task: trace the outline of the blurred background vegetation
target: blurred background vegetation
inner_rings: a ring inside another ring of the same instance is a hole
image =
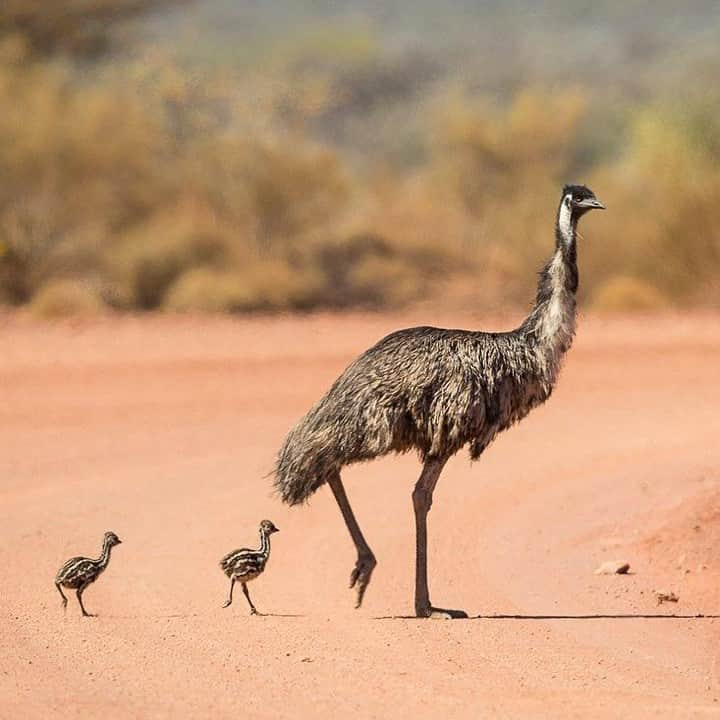
[[[494,311],[529,305],[538,268],[551,249],[554,214],[562,182],[587,182],[610,209],[587,223],[581,247],[581,289],[585,305],[608,311],[720,306],[720,85],[720,5],[715,0],[665,1],[501,0],[439,4],[425,0],[277,0],[272,3],[244,0],[4,0],[0,16],[0,306],[27,306],[42,317],[117,310],[242,311],[396,306],[422,299]]]

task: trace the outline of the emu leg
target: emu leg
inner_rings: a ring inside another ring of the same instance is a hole
[[[433,493],[441,472],[446,462],[445,458],[426,460],[422,472],[416,484],[412,495],[416,521],[416,571],[415,610],[417,617],[438,617],[453,618],[468,617],[463,611],[442,609],[433,607],[430,602],[429,596],[427,572],[427,515],[432,505]]]
[[[361,531],[348,500],[339,472],[335,472],[328,479],[328,483],[338,504],[358,554],[358,559],[350,577],[350,588],[357,586],[357,599],[355,607],[360,608],[366,590],[377,562]]]
[[[228,600],[224,603],[223,608],[224,608],[228,607],[232,602],[233,590],[235,582],[236,582],[234,577],[232,577],[231,579],[231,583]]]
[[[87,586],[88,585],[84,585],[78,588],[76,592],[78,601],[80,605],[83,616],[88,617],[95,617],[95,615],[88,613],[84,607],[82,599],[82,595]]]
[[[242,589],[245,596],[250,606],[251,610],[251,614],[259,614],[257,610],[251,600],[247,586],[245,582],[241,582]]]
[[[60,584],[59,583],[55,583],[55,585],[62,598],[63,605],[63,609],[66,610],[68,600],[67,599],[63,592]]]

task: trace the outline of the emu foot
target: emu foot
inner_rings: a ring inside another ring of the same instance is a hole
[[[349,587],[351,589],[357,586],[357,598],[355,606],[357,609],[361,606],[365,592],[370,581],[372,574],[377,562],[373,554],[369,553],[364,555],[359,555],[355,566],[351,573]]]
[[[93,618],[97,617],[97,614],[93,613],[83,612],[81,616],[89,618]]]
[[[420,618],[441,619],[468,619],[468,614],[461,610],[438,608],[432,606],[428,606],[423,608],[416,607],[416,616]]]
[[[222,608],[226,608],[230,606],[232,602],[233,601],[229,599],[225,601],[225,602],[222,606]]]

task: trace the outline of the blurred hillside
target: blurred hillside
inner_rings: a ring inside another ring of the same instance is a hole
[[[310,127],[325,140],[342,143],[362,157],[369,151],[394,152],[393,160],[404,159],[421,145],[422,119],[407,107],[422,109],[443,90],[460,87],[504,103],[527,86],[580,85],[595,98],[604,122],[619,123],[620,104],[683,96],[701,97],[711,89],[711,77],[720,70],[720,5],[710,0],[692,0],[681,7],[665,0],[627,3],[620,0],[573,2],[566,0],[493,0],[480,3],[465,0],[444,4],[422,0],[404,0],[280,1],[273,4],[231,0],[210,0],[164,15],[148,25],[147,42],[163,43],[174,58],[194,67],[231,69],[239,74],[275,71],[293,76],[325,76],[334,99]],[[382,143],[377,144],[379,125]]]
[[[426,0],[262,3],[248,0],[56,0],[51,13],[41,0],[9,0],[0,10],[0,245],[0,304],[29,306],[42,315],[123,310],[232,311],[390,306],[432,297],[494,310],[528,305],[537,268],[552,248],[552,220],[562,182],[585,181],[611,209],[588,223],[580,252],[583,301],[607,310],[720,305],[720,236],[714,213],[720,199],[720,91],[715,80],[720,70],[720,4],[697,0],[681,7],[667,2],[463,1],[444,6]]]

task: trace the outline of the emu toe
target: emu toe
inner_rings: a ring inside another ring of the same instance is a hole
[[[416,607],[416,615],[418,618],[441,619],[467,619],[468,617],[467,613],[461,610],[454,609],[438,608],[433,606],[423,607]]]
[[[370,582],[373,571],[377,563],[373,554],[359,556],[355,566],[351,573],[349,587],[351,589],[357,586],[357,598],[355,608],[361,607],[365,592]]]
[[[468,617],[467,613],[461,610],[437,608],[432,607],[430,610],[430,614],[425,617],[432,619],[467,619]]]

